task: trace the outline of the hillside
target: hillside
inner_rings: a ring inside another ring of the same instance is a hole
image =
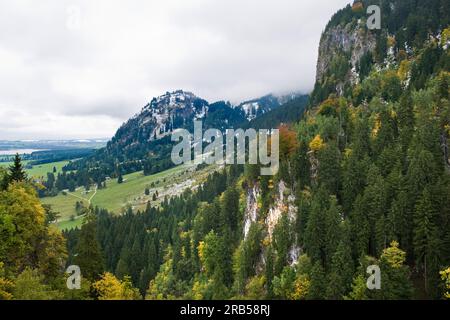
[[[368,6],[379,1],[355,1],[332,16],[323,31],[318,48],[316,83],[310,96],[289,96],[288,101],[268,96],[234,106],[227,102],[210,103],[188,92],[176,91],[153,99],[135,116],[122,125],[107,146],[84,160],[71,162],[58,177],[56,190],[66,190],[56,197],[43,200],[62,208],[61,233],[55,228],[57,213],[42,205],[36,194],[36,186],[25,179],[25,171],[17,157],[8,173],[0,166],[0,298],[28,297],[45,299],[154,300],[437,300],[450,298],[450,160],[448,152],[450,135],[450,3],[446,0],[392,0],[381,4],[381,29],[369,30],[366,23]],[[194,166],[169,168],[170,133],[177,128],[191,129],[193,119],[203,119],[206,128],[278,126],[280,135],[279,170],[275,176],[262,176],[259,165]],[[81,290],[70,291],[63,285],[67,279],[59,271],[70,265],[78,265],[82,271]],[[74,210],[81,218],[67,219]]]
[[[82,203],[84,207],[93,206],[108,210],[111,214],[119,215],[130,209],[134,211],[144,211],[149,205],[156,207],[166,200],[181,194],[186,190],[195,190],[205,181],[207,176],[219,169],[217,166],[196,169],[194,165],[182,165],[151,175],[146,176],[141,172],[137,172],[123,176],[123,182],[119,183],[115,180],[107,180],[103,189],[94,188],[87,190],[83,187],[79,187],[71,192],[66,190],[55,196],[42,198],[42,203],[51,206],[51,209],[59,213],[59,217],[56,222],[58,226],[61,230],[73,229],[73,228],[82,226],[85,210],[77,210],[77,202]]]
[[[303,107],[302,95],[294,94],[280,96],[269,95],[234,106],[228,102],[221,101],[210,103],[196,96],[192,93],[178,90],[152,99],[141,111],[126,122],[119,128],[113,138],[108,142],[106,147],[99,150],[93,155],[78,161],[72,162],[64,168],[68,171],[77,171],[77,177],[68,177],[79,186],[84,186],[90,183],[95,183],[99,185],[104,182],[107,177],[116,177],[120,174],[127,174],[143,170],[146,175],[166,170],[173,166],[169,156],[174,145],[170,140],[170,136],[174,129],[184,128],[192,132],[194,120],[203,120],[203,129],[214,128],[224,131],[230,128],[239,128],[248,126],[249,119],[255,120],[267,113],[295,99],[300,99],[296,107],[301,111],[291,115],[296,117],[301,114]],[[275,121],[276,126],[281,122]]]
[[[367,31],[363,10],[369,3],[365,1],[347,7],[332,17],[321,38],[317,68],[317,81],[306,113],[296,125],[281,127],[280,172],[274,177],[259,176],[257,166],[230,167],[206,183],[198,193],[183,195],[159,209],[149,208],[139,215],[116,218],[101,212],[97,224],[101,246],[108,258],[106,267],[119,277],[129,273],[135,286],[149,299],[197,298],[202,299],[241,298],[314,299],[391,299],[438,298],[442,296],[439,271],[450,265],[450,177],[448,173],[448,141],[450,122],[449,89],[449,30],[447,1],[393,1],[384,12],[383,29]],[[381,270],[381,290],[369,290],[366,286],[366,266],[376,264]],[[122,229],[120,257],[112,249],[111,236]],[[142,251],[152,257],[134,264],[133,253]],[[67,236],[76,237],[76,231]]]

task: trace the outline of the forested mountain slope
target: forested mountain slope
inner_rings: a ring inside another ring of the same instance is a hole
[[[127,211],[123,216],[114,216],[101,209],[92,209],[82,229],[64,233],[68,252],[67,264],[79,264],[83,273],[83,289],[72,298],[125,299],[297,299],[439,299],[450,296],[450,184],[448,150],[450,127],[449,83],[450,79],[449,1],[395,0],[382,3],[382,30],[367,30],[365,8],[376,1],[358,1],[335,14],[325,29],[320,42],[316,84],[310,98],[308,110],[296,124],[280,126],[280,170],[276,176],[260,176],[258,166],[228,166],[212,175],[196,192],[187,191],[180,196],[165,200],[160,207],[149,206],[142,212]],[[46,227],[38,230],[53,245],[44,251],[36,244],[17,252],[24,263],[19,270],[8,256],[16,242],[0,241],[0,261],[6,261],[7,273],[0,267],[0,294],[9,294],[16,274],[21,288],[30,277],[44,286],[41,291],[60,290],[52,266],[59,266],[55,261],[42,259],[42,252],[49,252],[65,261],[63,253],[57,254],[60,242],[51,237]],[[376,290],[368,290],[366,268],[376,264],[381,269],[381,288]],[[9,195],[26,192],[11,181],[11,186],[0,194],[0,211],[10,203]],[[49,271],[49,275],[39,279],[22,270],[24,265]],[[22,216],[13,210],[9,210],[7,222]],[[13,239],[27,242],[27,233]]]
[[[256,121],[262,117],[273,118],[268,114],[282,106],[288,105],[289,111],[282,116],[274,116],[276,124],[286,121],[295,121],[303,112],[307,96],[296,93],[278,96],[271,94],[242,103],[236,106],[224,101],[210,103],[189,92],[178,90],[152,99],[141,111],[122,125],[117,131],[113,138],[108,142],[106,147],[99,150],[93,155],[77,161],[72,162],[65,167],[65,171],[76,171],[61,177],[61,184],[65,190],[71,185],[84,186],[95,184],[102,187],[106,178],[111,177],[115,178],[125,174],[143,170],[146,175],[152,174],[163,171],[173,166],[170,156],[174,144],[171,140],[171,133],[178,128],[184,128],[193,133],[194,120],[202,120],[203,129],[216,128],[223,131],[232,128],[240,128],[249,127],[251,120]],[[295,101],[295,106],[289,103]],[[271,124],[265,121],[261,123]]]
[[[297,125],[281,127],[281,166],[277,177],[261,177],[256,166],[246,166],[242,176],[233,165],[206,185],[202,193],[171,201],[155,215],[151,207],[145,213],[119,218],[102,215],[97,224],[100,244],[107,258],[106,268],[120,277],[130,273],[134,283],[148,299],[187,298],[210,299],[237,297],[295,299],[385,299],[438,298],[444,296],[440,273],[450,265],[450,183],[447,148],[450,124],[449,93],[449,13],[447,1],[393,1],[382,7],[382,30],[367,31],[365,9],[369,3],[365,1],[344,8],[333,17],[323,33],[319,49],[317,80],[307,113]],[[368,290],[366,286],[366,267],[373,264],[381,266],[381,290]],[[139,255],[142,265],[136,268],[134,261],[142,249],[149,254]],[[68,235],[74,244],[77,231]],[[208,201],[201,202],[206,192]]]

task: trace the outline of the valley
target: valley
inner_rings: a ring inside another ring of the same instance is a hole
[[[117,179],[106,179],[106,188],[100,189],[94,186],[88,190],[83,187],[79,187],[73,192],[65,190],[53,197],[46,197],[42,198],[43,204],[50,205],[53,210],[60,213],[60,217],[57,222],[58,227],[63,230],[80,227],[83,221],[82,217],[77,216],[76,203],[80,202],[87,207],[91,205],[98,208],[106,209],[113,214],[120,214],[124,212],[129,208],[134,211],[144,211],[148,203],[152,206],[159,206],[165,198],[169,199],[174,196],[180,195],[184,191],[189,189],[193,191],[198,187],[198,185],[205,181],[208,175],[219,168],[215,166],[211,166],[198,170],[192,165],[183,165],[149,176],[145,176],[142,171],[123,176],[123,183],[118,183]]]
[[[97,79],[99,64],[92,64],[93,80],[123,75],[123,86],[117,93],[95,85],[87,91],[75,122],[78,133],[93,119],[92,138],[111,124],[110,139],[19,141],[0,141],[0,219],[0,299],[29,300],[343,300],[450,300],[450,23],[450,2],[446,0],[397,0],[387,1],[356,0],[335,12],[321,29],[320,42],[310,50],[318,51],[314,83],[307,93],[269,94],[253,99],[240,81],[248,82],[245,73],[231,80],[242,99],[232,103],[226,100],[207,101],[193,92],[175,88],[186,80],[186,88],[217,100],[208,86],[218,84],[224,70],[240,60],[230,54],[219,69],[177,64],[176,81],[171,81],[169,65],[163,66],[167,77],[142,69],[143,77],[130,84],[126,78],[136,70],[104,72]],[[128,60],[145,61],[160,45],[148,41],[144,57],[131,55],[132,47],[114,51]],[[213,311],[186,305],[181,313],[211,315]],[[202,89],[187,80],[186,72],[192,68],[201,79]],[[79,283],[76,291],[67,285],[73,266]],[[255,86],[268,80],[253,75],[247,86]],[[272,66],[261,65],[254,69],[272,75]],[[260,35],[281,38],[277,29]],[[369,21],[383,17],[377,28],[371,28]],[[251,58],[256,63],[262,61],[255,49]],[[11,154],[20,149],[30,151],[20,156]],[[196,20],[188,10],[185,21]],[[64,115],[73,121],[73,109]],[[157,92],[148,82],[159,83]],[[286,54],[276,46],[276,54]],[[378,15],[368,13],[376,7]]]

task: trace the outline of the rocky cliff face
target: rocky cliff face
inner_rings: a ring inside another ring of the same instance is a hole
[[[316,83],[323,84],[327,82],[327,77],[334,76],[337,81],[334,85],[335,90],[338,94],[342,94],[345,83],[354,84],[360,82],[360,77],[357,70],[361,59],[366,53],[375,51],[376,45],[376,38],[374,33],[366,28],[366,20],[360,19],[344,25],[340,24],[329,28],[322,34],[319,49],[318,60],[316,70]],[[342,73],[337,75],[334,73],[337,67]]]
[[[260,209],[258,206],[258,200],[261,194],[258,184],[252,187],[247,189],[246,202],[246,208],[244,214],[244,239],[246,239],[250,228],[251,224],[259,221],[264,224],[265,234],[268,240],[272,241],[274,229],[284,213],[286,213],[289,219],[290,223],[294,224],[297,216],[297,212],[298,208],[295,204],[295,197],[290,189],[287,188],[284,181],[280,181],[277,186],[278,190],[274,203],[270,208],[265,218],[261,220],[261,214]],[[295,243],[290,247],[288,255],[288,260],[291,265],[296,264],[301,251],[301,249]],[[264,265],[264,255],[261,255],[261,261]]]

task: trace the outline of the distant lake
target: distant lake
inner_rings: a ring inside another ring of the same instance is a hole
[[[26,154],[30,154],[34,152],[41,151],[46,151],[43,149],[11,149],[9,150],[0,150],[0,156],[3,155],[14,155],[17,153],[21,155]]]

